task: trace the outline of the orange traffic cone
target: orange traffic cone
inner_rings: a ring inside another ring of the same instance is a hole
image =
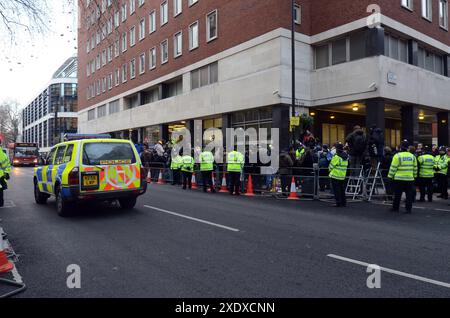
[[[165,184],[165,182],[163,178],[162,169],[161,169],[159,173],[158,181],[157,184]]]
[[[152,183],[151,175],[151,171],[149,168],[147,176],[147,183]]]
[[[198,186],[196,182],[196,176],[195,172],[193,172],[192,176],[192,180],[191,184],[192,182],[192,188],[190,189],[198,189]]]
[[[255,196],[253,189],[252,177],[250,174],[248,180],[247,189],[245,195],[246,196],[252,197]]]
[[[288,199],[289,200],[299,200],[299,198],[297,194],[297,191],[295,181],[295,177],[292,177],[290,192]]]
[[[212,181],[211,186],[212,184],[212,190],[215,191],[216,186],[215,173],[216,172],[212,172],[212,178],[211,183]]]
[[[226,175],[224,172],[223,175],[221,187],[219,192],[222,193],[226,193],[228,192],[227,185]]]
[[[14,264],[8,260],[6,253],[2,248],[2,246],[0,246],[0,274],[3,273],[7,273],[13,270],[14,266]],[[0,244],[2,244],[2,240],[0,238]]]

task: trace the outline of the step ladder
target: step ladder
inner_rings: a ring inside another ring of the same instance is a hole
[[[363,166],[361,166],[360,171],[358,176],[351,175],[348,179],[348,181],[345,193],[346,193],[346,196],[351,196],[353,201],[354,200],[359,196],[364,196],[363,189],[363,187],[365,183],[365,179]]]
[[[368,177],[367,185],[366,185],[369,189],[368,201],[370,202],[371,201],[374,194],[376,195],[380,194],[379,193],[380,188],[385,195],[387,194],[386,189],[384,181],[381,173],[381,169],[380,168],[381,164],[382,163],[378,162],[375,173],[372,177],[371,175],[372,169],[371,170]]]

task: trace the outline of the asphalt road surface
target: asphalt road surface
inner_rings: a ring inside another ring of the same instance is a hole
[[[200,191],[187,191],[168,185],[151,185],[134,210],[124,211],[114,205],[82,207],[71,218],[61,218],[56,214],[54,198],[45,207],[34,204],[31,168],[14,168],[6,196],[7,206],[0,210],[1,226],[5,229],[15,250],[20,256],[17,268],[28,288],[20,297],[261,297],[269,298],[289,297],[450,297],[450,208],[444,200],[430,205],[422,204],[410,215],[389,213],[386,206],[363,203],[353,203],[346,209],[332,208],[330,203],[305,201],[295,202],[263,198],[233,197],[227,194],[205,194]],[[66,282],[70,274],[66,270],[72,263],[81,267],[81,289],[68,289]],[[375,264],[381,267],[380,288],[368,289],[368,264]]]

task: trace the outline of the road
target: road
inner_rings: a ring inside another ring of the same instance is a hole
[[[0,210],[1,225],[9,235],[10,240],[20,259],[16,265],[28,288],[20,297],[260,297],[270,298],[289,297],[450,297],[450,262],[450,209],[445,202],[435,203],[432,210],[424,204],[411,215],[389,213],[386,206],[363,203],[353,203],[346,209],[331,208],[330,203],[305,201],[295,202],[263,198],[232,197],[227,194],[205,194],[200,191],[187,191],[167,185],[150,185],[147,193],[138,200],[137,207],[131,211],[122,211],[116,206],[81,207],[73,217],[61,218],[56,213],[53,198],[45,207],[34,204],[32,184],[32,168],[14,168],[6,198],[8,207]],[[368,276],[366,264],[376,264],[388,270],[381,272],[381,288],[369,289],[366,284]],[[66,286],[67,266],[77,264],[81,269],[81,289],[70,289]]]

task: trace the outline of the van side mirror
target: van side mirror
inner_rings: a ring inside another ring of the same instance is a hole
[[[46,164],[46,159],[40,158],[39,158],[38,162],[38,166],[45,166]]]

